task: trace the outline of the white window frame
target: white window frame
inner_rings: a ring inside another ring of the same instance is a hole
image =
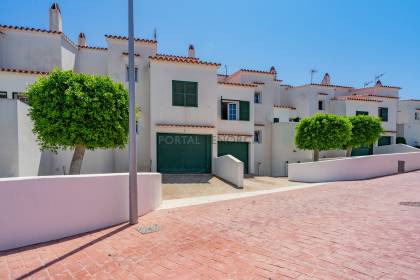
[[[239,118],[239,103],[237,102],[228,102],[227,105],[227,120],[238,120]],[[235,107],[235,118],[231,118],[231,113],[230,115],[231,109],[231,105],[234,105]]]
[[[260,91],[255,91],[254,93],[254,103],[257,104],[262,104],[262,95]],[[255,103],[256,99],[258,99],[258,102],[256,102]],[[259,96],[258,97],[258,98],[255,97]]]
[[[137,84],[138,80],[138,69],[139,69],[137,65],[134,66],[135,74],[134,72],[135,77],[135,81]],[[127,64],[126,66],[126,82],[130,81],[129,80],[129,68]]]
[[[254,143],[258,143],[258,144],[262,143],[262,131],[260,130],[255,130],[254,133]]]

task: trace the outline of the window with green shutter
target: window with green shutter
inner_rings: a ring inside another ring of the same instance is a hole
[[[175,106],[198,107],[198,82],[180,81],[173,80],[172,83],[172,105]]]
[[[240,120],[249,121],[250,119],[250,105],[249,101],[240,101],[239,108],[239,118]]]
[[[383,122],[387,122],[388,120],[388,108],[383,107],[379,107],[378,110],[378,115],[379,117]]]

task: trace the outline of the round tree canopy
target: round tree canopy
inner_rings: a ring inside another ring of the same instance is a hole
[[[381,124],[381,120],[377,117],[370,116],[366,115],[356,115],[358,116],[353,116],[349,118],[352,125],[352,135],[350,140],[347,145],[347,147],[354,147],[356,148],[361,146],[375,143],[378,139],[383,131]]]
[[[75,73],[71,71],[61,71],[55,68],[50,75],[40,78],[28,88],[27,94],[29,105],[29,114],[34,123],[34,132],[43,149],[55,150],[59,149],[73,148],[77,145],[82,145],[88,149],[105,148],[123,148],[128,140],[128,93],[122,84],[113,82],[109,77]]]
[[[348,118],[331,114],[318,114],[310,117],[302,119],[296,128],[295,143],[298,148],[305,150],[328,150],[341,149],[344,143],[346,143],[350,140],[352,127]]]

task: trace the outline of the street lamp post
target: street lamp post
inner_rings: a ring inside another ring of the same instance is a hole
[[[136,131],[135,127],[136,123],[135,116],[135,82],[134,59],[134,38],[133,5],[133,0],[128,0],[128,65],[129,99],[129,223],[133,225],[138,223],[137,189],[137,163],[136,140]]]

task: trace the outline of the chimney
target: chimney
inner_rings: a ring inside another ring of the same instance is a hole
[[[193,45],[191,43],[189,46],[188,53],[188,57],[195,58],[195,50]]]
[[[85,34],[82,31],[79,35],[78,40],[78,45],[84,47],[86,47],[87,46]]]
[[[380,80],[378,80],[375,85],[377,87],[382,87],[382,84]]]
[[[277,74],[276,70],[274,66],[271,66],[270,71],[270,73],[275,74]]]
[[[330,79],[330,77],[328,73],[325,73],[325,74],[322,81],[321,82],[322,85],[329,85],[331,84]]]
[[[49,27],[50,31],[62,32],[62,18],[60,9],[58,4],[57,3],[53,3],[49,10]]]

